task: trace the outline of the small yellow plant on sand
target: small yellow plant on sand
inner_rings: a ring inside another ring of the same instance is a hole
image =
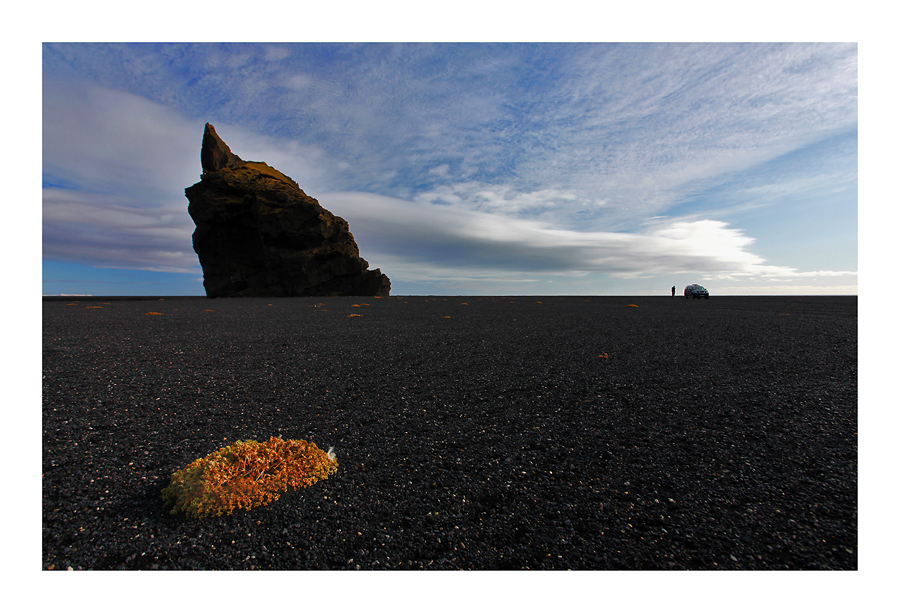
[[[337,472],[338,464],[331,448],[327,453],[314,444],[301,440],[288,440],[272,437],[263,444],[253,440],[239,441],[197,460],[173,474],[169,485],[162,490],[163,501],[172,506],[172,515],[182,511],[189,517],[197,518],[230,514],[236,509],[248,510],[276,500],[289,488],[306,487]]]

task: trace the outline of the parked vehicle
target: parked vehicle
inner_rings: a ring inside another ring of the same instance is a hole
[[[709,299],[709,294],[708,290],[704,287],[700,285],[696,284],[691,284],[686,286],[684,292],[684,298],[695,298],[697,299],[702,298]]]

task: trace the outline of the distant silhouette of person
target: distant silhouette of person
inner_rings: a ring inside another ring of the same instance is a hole
[[[672,293],[672,297],[674,297],[676,292],[676,287],[674,286],[673,285],[671,289]]]

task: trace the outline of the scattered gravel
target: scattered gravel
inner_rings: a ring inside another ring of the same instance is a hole
[[[716,297],[706,300],[660,297],[417,297],[383,298],[103,299],[43,301],[43,569],[857,569],[857,297]],[[309,440],[324,449],[334,445],[340,467],[334,476],[253,511],[194,521],[169,514],[159,495],[173,471],[237,439],[265,440],[272,436]]]

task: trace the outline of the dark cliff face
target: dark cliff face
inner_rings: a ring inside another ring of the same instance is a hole
[[[368,270],[368,263],[360,257],[359,250],[346,221],[321,207],[317,200],[306,195],[292,179],[262,162],[246,162],[231,152],[210,124],[206,124],[201,152],[203,171],[201,181],[184,190],[189,202],[188,212],[197,226],[193,236],[193,245],[204,271],[204,285],[208,297],[245,296],[388,296],[390,291],[390,279],[378,270]]]

